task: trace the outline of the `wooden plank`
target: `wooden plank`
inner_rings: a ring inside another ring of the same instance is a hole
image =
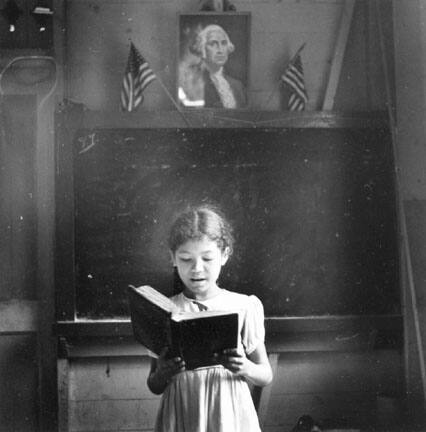
[[[401,211],[402,215],[401,218],[403,245],[405,257],[405,262],[406,274],[408,281],[408,288],[405,283],[405,286],[408,291],[405,298],[408,302],[411,311],[411,315],[414,322],[414,330],[421,378],[423,393],[424,406],[426,409],[426,367],[425,362],[426,352],[424,344],[425,336],[423,333],[419,315],[419,306],[417,298],[417,290],[414,281],[413,269],[412,265],[410,247],[407,233],[405,212],[403,204],[401,202]]]
[[[426,408],[426,350],[425,345],[426,339],[426,335],[423,333],[419,314],[421,310],[419,309],[417,288],[414,279],[411,251],[407,227],[406,210],[402,199],[403,195],[399,170],[395,168],[396,193],[398,209],[399,225],[401,237],[401,250],[403,255],[405,275],[407,279],[403,284],[404,289],[408,289],[408,292],[404,294],[405,305],[411,308],[411,315],[414,321],[414,327],[420,371],[423,393],[423,408]],[[380,41],[380,46],[385,83],[388,113],[392,137],[393,150],[395,161],[395,166],[399,167],[397,143],[396,141],[397,127],[395,116],[395,105],[392,99],[391,80],[391,74],[388,65],[384,31],[380,11],[380,2],[375,0],[375,16],[379,31]]]
[[[67,0],[52,0],[52,6],[55,16],[52,24],[53,26],[53,39],[54,49],[57,71],[57,85],[55,91],[56,100],[61,101],[69,98],[69,92],[65,92],[69,82],[67,62],[67,26],[62,25],[67,19]]]
[[[127,357],[105,357],[101,358],[93,358],[73,359],[69,361],[69,400],[76,401],[86,400],[117,399],[158,399],[160,396],[153,394],[149,389],[146,383],[148,378],[151,362],[150,358],[146,357],[135,357],[131,358]]]
[[[48,86],[38,89],[37,110],[36,150],[35,155],[36,177],[37,214],[37,295],[40,309],[38,342],[39,388],[40,407],[39,416],[40,431],[54,431],[57,427],[57,385],[56,381],[57,373],[57,342],[52,333],[52,323],[55,319],[55,286],[54,269],[55,231],[55,157],[54,124],[55,103],[53,94],[55,90],[57,75],[56,61],[52,58],[55,68]]]
[[[422,385],[423,400],[426,405],[426,375],[425,368],[426,346],[426,335],[424,331],[426,319],[425,306],[422,296],[421,289],[426,273],[423,265],[426,254],[423,241],[426,237],[426,231],[422,222],[426,213],[426,204],[422,201],[413,200],[401,202],[401,220],[404,258],[404,290],[403,294],[405,311],[404,315],[405,323],[405,345],[407,388],[408,394],[412,396],[419,393],[420,381]]]
[[[0,236],[1,240],[0,247],[0,272],[2,281],[1,284],[1,294],[4,299],[9,297],[7,290],[14,286],[13,271],[13,259],[12,255],[13,233],[12,227],[13,223],[12,211],[13,189],[14,178],[12,174],[14,169],[10,162],[9,156],[8,134],[6,130],[7,118],[6,112],[7,108],[3,103],[0,106]]]
[[[373,112],[346,113],[332,112],[309,112],[291,113],[279,111],[245,111],[231,110],[224,116],[208,109],[201,112],[192,111],[186,114],[194,128],[244,128],[248,127],[317,128],[374,128],[387,126],[387,118],[381,111]],[[86,109],[80,127],[89,129],[106,128],[188,128],[176,111],[147,111],[142,118],[136,113],[121,113],[114,111],[93,111]]]
[[[365,4],[366,21],[365,26],[367,50],[366,56],[367,64],[367,71],[366,75],[367,85],[367,94],[369,106],[373,109],[382,105],[383,103],[383,87],[377,83],[377,79],[372,78],[377,77],[382,75],[382,67],[381,62],[377,62],[377,58],[379,50],[379,38],[376,19],[375,18],[375,2],[370,1]]]
[[[282,394],[335,393],[351,391],[356,392],[378,393],[390,395],[402,394],[402,378],[400,374],[402,359],[402,354],[394,349],[386,349],[367,352],[309,352],[287,353],[280,358],[277,374],[274,379],[274,395]]]
[[[69,432],[69,361],[66,359],[59,359],[57,363],[58,389],[58,432]]]
[[[402,329],[402,317],[398,314],[392,315],[365,315],[335,316],[331,315],[325,316],[293,317],[266,317],[265,322],[267,334],[278,333],[276,334],[287,333],[293,334],[302,333],[315,333],[326,332],[330,333],[337,332],[344,333],[349,332],[367,331],[372,328],[381,331],[398,331]],[[108,338],[123,337],[133,337],[130,319],[112,320],[89,320],[67,321],[58,321],[54,327],[55,334],[69,338],[78,337],[104,337]]]
[[[37,237],[36,226],[36,198],[34,161],[35,155],[35,132],[37,128],[35,111],[36,105],[36,95],[19,94],[3,95],[2,101],[1,122],[1,148],[0,152],[2,176],[0,180],[0,198],[5,200],[0,206],[2,227],[0,231],[1,239],[0,249],[2,282],[0,286],[0,299],[34,299],[36,295],[36,241]],[[13,91],[10,87],[5,91]]]
[[[354,334],[347,336],[341,333],[325,333],[311,332],[313,333],[293,334],[284,334],[268,335],[266,342],[268,351],[275,352],[297,353],[300,352],[358,352],[371,351],[373,347],[370,343],[368,335]],[[89,338],[68,338],[67,343],[66,352],[61,355],[67,359],[79,358],[116,357],[139,357],[148,355],[148,351],[131,337],[123,337],[106,339],[102,338],[91,337]],[[397,335],[387,334],[389,341],[389,347],[401,346],[402,330]]]
[[[316,316],[294,317],[266,317],[265,322],[267,333],[275,332],[279,333],[286,332],[290,333],[305,332],[331,332],[360,331],[372,328],[383,330],[395,330],[401,327],[401,315],[396,314],[390,315],[326,315]]]
[[[117,431],[146,431],[153,428],[159,404],[159,398],[154,399],[127,399],[115,400],[106,399],[79,401],[70,401],[70,417],[69,421],[70,425],[69,431],[75,432],[102,431],[108,432]]]
[[[334,317],[266,318],[265,322],[267,333],[266,343],[269,352],[301,352],[324,351],[328,352],[357,351],[370,351],[374,346],[374,339],[377,335],[378,340],[383,336],[388,346],[400,346],[402,337],[402,316],[388,316]],[[55,325],[55,333],[66,339],[66,349],[62,356],[69,358],[98,357],[143,356],[147,355],[146,349],[136,342],[133,337],[130,320],[113,320],[95,321],[60,322]]]
[[[71,343],[67,344],[67,359],[78,358],[96,358],[108,356],[112,358],[117,357],[139,357],[148,356],[148,350],[140,344],[131,339],[124,339],[120,338],[119,340],[115,340],[114,343],[107,343],[97,340],[82,340],[75,344]]]
[[[75,278],[74,255],[74,187],[72,153],[72,138],[81,121],[82,105],[72,104],[64,107],[56,113],[55,123],[56,135],[55,151],[56,155],[56,171],[55,186],[56,194],[55,198],[56,206],[56,236],[55,271],[55,282],[60,288],[60,293],[56,299],[56,314],[58,320],[73,320],[75,316]]]
[[[0,302],[0,334],[5,333],[11,334],[12,333],[36,332],[38,329],[38,301],[20,300],[12,300],[10,301]]]
[[[272,388],[274,381],[271,382],[271,383],[263,388],[261,393],[258,410],[258,415],[260,426],[262,427],[265,425],[268,413],[269,404],[272,392]],[[272,371],[274,378],[277,374],[278,370],[278,363],[279,355],[280,354],[276,353],[269,354],[269,359],[271,366]]]
[[[34,360],[36,355],[37,337],[35,333],[30,334],[8,335],[0,334],[0,428],[1,432],[18,431],[43,431],[38,425],[38,405],[37,401],[38,393],[38,376],[37,365]]]
[[[343,8],[339,30],[330,71],[329,78],[326,90],[322,109],[325,111],[332,110],[334,105],[334,101],[340,76],[348,37],[352,19],[355,2],[355,0],[346,0]]]
[[[294,334],[286,333],[267,335],[266,341],[266,345],[269,351],[290,353],[291,352],[362,352],[371,351],[374,347],[377,337],[381,340],[382,334],[372,330],[371,333],[346,332],[342,333],[336,332],[326,333],[328,332],[319,333],[321,332],[298,333]],[[387,332],[383,334],[386,339],[386,347],[398,346],[402,345],[402,331],[397,331],[396,334]]]

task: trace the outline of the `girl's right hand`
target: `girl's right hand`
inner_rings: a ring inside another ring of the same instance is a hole
[[[168,347],[165,347],[160,354],[159,358],[157,360],[157,367],[155,372],[159,375],[167,382],[176,374],[185,370],[185,364],[184,360],[179,357],[167,358]]]
[[[168,348],[164,348],[160,355],[157,359],[152,359],[151,364],[151,369],[148,378],[147,382],[148,386],[153,393],[158,394],[163,393],[167,386],[171,378],[178,373],[185,370],[185,362],[180,357],[170,358],[172,359],[166,357]]]

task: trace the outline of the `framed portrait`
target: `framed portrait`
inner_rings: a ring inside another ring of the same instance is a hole
[[[248,107],[248,102],[250,35],[250,13],[239,12],[231,13],[201,12],[194,14],[178,14],[178,36],[177,75],[176,84],[177,99],[182,107],[192,109],[243,109]]]

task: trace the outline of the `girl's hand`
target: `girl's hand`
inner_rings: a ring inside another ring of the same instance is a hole
[[[170,358],[172,359],[166,358],[167,350],[169,349],[165,348],[157,359],[152,359],[150,372],[147,383],[151,391],[156,394],[160,394],[164,391],[168,384],[171,378],[176,374],[185,370],[185,363],[180,357]]]
[[[228,349],[217,355],[217,360],[226,368],[237,375],[243,377],[256,386],[263,386],[267,385],[271,382],[273,377],[271,368],[264,343],[260,343],[255,350],[246,356],[245,352],[237,349]]]
[[[185,370],[185,362],[179,357],[170,358],[166,358],[168,350],[166,346],[162,351],[157,361],[157,367],[155,373],[166,381],[166,382],[170,380],[172,376],[176,374]]]
[[[219,354],[219,362],[226,368],[235,374],[239,376],[245,376],[249,375],[249,370],[252,363],[246,356],[245,353],[235,348],[224,350],[220,356]]]

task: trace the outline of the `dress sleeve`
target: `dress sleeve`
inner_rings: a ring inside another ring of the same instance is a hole
[[[251,354],[257,347],[259,343],[264,343],[265,338],[264,315],[264,311],[263,306],[258,297],[253,295],[249,297],[247,307],[241,332],[241,338],[246,354]]]

